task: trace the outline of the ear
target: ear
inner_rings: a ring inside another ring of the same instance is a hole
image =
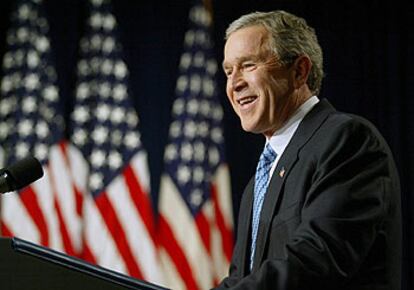
[[[293,64],[293,68],[294,80],[295,88],[299,88],[307,82],[311,70],[312,64],[310,58],[306,55],[302,55],[298,57],[297,58]]]

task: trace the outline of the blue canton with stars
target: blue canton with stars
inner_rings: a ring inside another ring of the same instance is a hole
[[[4,56],[2,65],[3,73],[1,84],[0,119],[0,143],[5,152],[5,164],[13,163],[29,155],[35,156],[44,165],[47,161],[51,146],[63,138],[64,124],[58,89],[56,85],[56,73],[52,63],[52,59],[48,34],[49,30],[41,0],[16,1],[16,9],[12,16],[10,29],[7,35],[7,51]]]
[[[129,98],[128,87],[128,69],[122,57],[122,48],[117,39],[116,19],[112,13],[109,1],[101,0],[89,0],[90,16],[87,21],[86,35],[81,39],[80,50],[81,59],[78,64],[78,80],[75,107],[71,118],[73,130],[72,141],[82,152],[90,166],[88,185],[90,192],[95,196],[103,191],[106,186],[116,177],[130,160],[142,147],[138,130],[138,116]]]
[[[211,180],[215,171],[224,158],[224,144],[222,126],[223,111],[218,98],[215,77],[217,70],[217,63],[213,55],[213,45],[210,34],[211,16],[200,2],[190,10],[189,28],[185,35],[184,51],[180,59],[179,74],[176,86],[176,99],[173,105],[173,120],[170,126],[169,137],[169,144],[167,145],[164,158],[167,172],[171,177],[192,213],[196,214],[210,195]]]

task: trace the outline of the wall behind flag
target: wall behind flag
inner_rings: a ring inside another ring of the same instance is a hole
[[[229,23],[241,14],[256,10],[284,9],[304,17],[316,28],[325,54],[326,75],[321,96],[326,97],[339,109],[363,115],[377,125],[390,144],[400,169],[403,192],[405,243],[405,265],[406,285],[413,289],[414,229],[412,214],[414,207],[414,180],[412,176],[414,165],[414,116],[414,75],[411,67],[414,62],[414,34],[412,30],[414,18],[413,4],[404,4],[400,1],[326,1],[282,0],[276,1],[252,0],[225,1],[213,0],[215,24],[215,39],[218,61],[221,62],[224,30]],[[119,22],[120,37],[125,49],[125,57],[130,70],[131,89],[135,97],[134,101],[140,117],[142,126],[142,140],[148,151],[153,196],[155,200],[163,165],[163,152],[167,139],[179,60],[191,1],[149,1],[115,0],[113,4],[115,14]],[[75,67],[78,54],[78,45],[86,15],[85,0],[45,0],[53,49],[55,56],[61,94],[67,104],[65,114],[69,116],[73,102],[71,97],[75,86]],[[254,170],[263,139],[241,131],[239,122],[232,112],[224,94],[224,76],[220,75],[221,98],[224,110],[224,128],[228,160],[232,176],[235,216],[237,216],[241,192]],[[0,1],[0,55],[4,55],[6,31],[9,25],[9,14],[13,0]]]

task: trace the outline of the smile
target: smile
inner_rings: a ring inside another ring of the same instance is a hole
[[[239,105],[240,105],[242,109],[247,109],[251,106],[249,105],[253,103],[259,98],[256,96],[246,96],[248,97],[243,97],[238,99],[237,101]]]

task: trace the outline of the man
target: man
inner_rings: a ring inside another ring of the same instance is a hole
[[[226,33],[223,68],[227,77],[227,95],[245,131],[263,134],[266,138],[266,145],[259,162],[256,174],[247,186],[242,198],[238,223],[238,234],[229,275],[221,283],[217,289],[329,289],[382,289],[395,290],[400,289],[400,252],[401,248],[400,201],[399,181],[391,152],[386,143],[374,126],[364,119],[353,115],[338,112],[325,100],[319,100],[317,96],[319,92],[323,75],[322,52],[313,29],[306,24],[305,20],[283,11],[265,13],[253,13],[242,17],[231,24]]]

